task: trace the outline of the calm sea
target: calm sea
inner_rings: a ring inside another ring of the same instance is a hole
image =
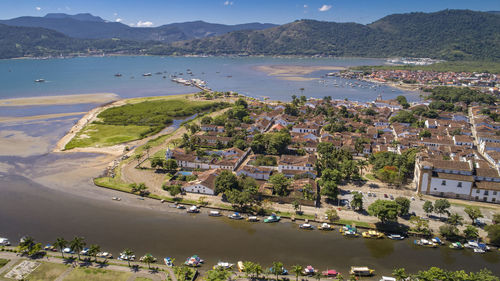
[[[385,60],[375,59],[345,58],[311,58],[231,57],[210,57],[204,58],[178,57],[122,56],[120,57],[97,57],[37,60],[0,60],[0,98],[8,98],[53,95],[62,95],[103,92],[113,92],[125,98],[130,97],[179,94],[197,91],[197,89],[180,85],[170,80],[170,75],[182,73],[184,78],[197,78],[205,80],[212,89],[220,91],[232,91],[258,98],[267,97],[277,100],[289,100],[291,95],[305,95],[309,97],[318,97],[331,96],[337,99],[345,99],[364,101],[373,101],[380,93],[384,98],[391,98],[403,94],[410,100],[419,99],[417,94],[382,86],[374,88],[368,83],[351,86],[355,81],[336,78],[319,78],[330,71],[318,71],[306,76],[321,79],[309,81],[285,81],[256,70],[254,66],[265,65],[294,65],[317,66],[321,65],[336,66],[375,65],[383,64]],[[35,79],[45,79],[46,83],[34,83]],[[152,77],[143,77],[143,73],[153,73]],[[121,73],[123,77],[114,77],[115,73]],[[192,76],[186,73],[189,68],[193,72]]]

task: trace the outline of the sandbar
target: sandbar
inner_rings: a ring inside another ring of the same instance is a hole
[[[278,79],[298,81],[305,81],[303,80],[297,80],[297,78],[305,78],[303,76],[310,74],[317,71],[326,70],[334,71],[345,70],[345,67],[333,66],[309,66],[287,65],[261,65],[254,68],[259,71],[264,72],[271,76],[277,76]]]
[[[50,96],[20,98],[4,99],[0,99],[0,107],[5,106],[29,106],[52,105],[57,105],[80,104],[90,104],[94,103],[98,104],[107,103],[119,99],[118,95],[111,93],[96,93],[92,94],[80,94],[72,95]]]
[[[0,116],[0,123],[20,122],[33,121],[51,119],[73,116],[83,115],[87,113],[88,112],[73,112],[69,113],[59,113],[53,114],[37,115],[33,116],[13,117]]]

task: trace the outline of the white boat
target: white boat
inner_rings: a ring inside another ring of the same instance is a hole
[[[116,259],[126,261],[134,261],[135,259],[135,255],[125,255],[124,253],[120,253],[120,256]]]
[[[390,277],[382,276],[382,278],[378,281],[397,281],[397,279],[392,277]]]
[[[389,239],[396,240],[403,240],[404,238],[404,237],[398,234],[391,234],[387,236]]]
[[[333,230],[334,228],[334,227],[327,223],[323,223],[319,228],[321,230],[326,230],[324,231]]]
[[[216,265],[213,266],[213,269],[221,268],[224,269],[229,269],[233,267],[235,265],[228,262],[223,262],[219,261]]]
[[[234,213],[228,216],[230,219],[239,220],[243,219],[243,217],[237,212]]]
[[[36,79],[35,82],[40,83],[45,82],[45,80],[43,79]]]
[[[70,249],[72,248],[67,247],[63,249],[63,253],[71,254],[75,253]]]
[[[112,254],[108,252],[99,252],[97,255],[97,257],[104,258],[113,258]]]
[[[9,246],[11,245],[10,241],[6,238],[1,238],[0,236],[0,246]]]
[[[259,220],[260,219],[256,216],[249,216],[247,219],[247,221],[252,222],[258,222]]]
[[[217,217],[222,216],[222,214],[218,211],[210,211],[208,215],[210,216]]]
[[[476,253],[485,253],[486,251],[480,248],[474,248],[473,252],[474,251]]]
[[[313,230],[314,228],[311,224],[307,223],[303,223],[305,224],[301,224],[300,223],[299,228],[309,230]]]
[[[195,207],[197,206],[192,206],[186,211],[189,213],[198,213],[200,212],[199,208]]]
[[[144,73],[143,76],[147,77],[148,76],[152,76],[152,73]]]

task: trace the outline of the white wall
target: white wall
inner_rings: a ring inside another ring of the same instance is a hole
[[[429,193],[438,195],[442,192],[446,194],[446,193],[450,193],[459,194],[462,196],[469,196],[472,186],[472,182],[444,179],[432,177],[431,180]],[[447,185],[441,185],[444,180]],[[461,183],[462,187],[458,187],[458,183]]]
[[[211,195],[214,195],[214,191],[211,189],[200,184],[197,184],[195,185],[184,187],[185,192],[196,193]]]

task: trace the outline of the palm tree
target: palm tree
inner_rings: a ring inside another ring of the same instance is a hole
[[[281,273],[282,275],[283,267],[283,263],[279,262],[273,262],[272,267],[272,273],[275,274],[276,278],[276,281],[278,281],[278,278]]]
[[[315,280],[316,279],[319,281],[320,281],[321,277],[322,277],[322,273],[319,271],[318,271],[314,273]]]
[[[296,265],[292,266],[292,273],[293,271],[296,277],[296,281],[298,281],[298,276],[301,275],[303,268],[303,267],[299,265]]]
[[[131,249],[126,249],[124,250],[123,250],[122,254],[127,257],[128,265],[130,268],[130,257],[135,254],[134,253]]]
[[[141,154],[137,154],[133,157],[137,160],[137,167],[140,163],[140,159],[141,161],[142,155]]]
[[[97,255],[101,250],[99,245],[93,244],[91,245],[90,245],[88,253],[90,257],[91,256],[94,257],[96,264],[97,262]]]
[[[263,270],[261,265],[257,263],[255,263],[254,266],[253,270],[256,278],[258,279],[260,274],[264,273],[263,272]]]
[[[59,248],[60,251],[62,255],[63,260],[64,258],[64,253],[63,249],[67,246],[68,243],[64,238],[60,237],[61,238],[56,238],[56,241],[54,243],[54,247]]]
[[[392,275],[399,281],[406,280],[407,277],[408,279],[408,274],[406,273],[405,268],[397,268],[393,270]]]
[[[361,174],[362,177],[363,173],[364,168],[368,166],[368,162],[365,160],[358,160],[358,163],[357,161]]]
[[[338,273],[336,277],[336,280],[343,281],[344,279],[343,275],[339,273]]]
[[[149,152],[151,148],[151,145],[147,144],[146,145],[145,143],[144,148],[146,151],[148,159],[149,157]]]
[[[80,261],[80,253],[86,244],[83,237],[74,237],[74,239],[69,242],[69,246],[72,251],[77,252],[78,258]]]
[[[156,262],[156,258],[152,255],[148,253],[149,254],[144,255],[140,260],[148,265],[149,270],[150,269],[150,265],[151,263],[155,263]]]
[[[33,237],[29,236],[24,236],[23,238],[22,236],[19,246],[19,252],[30,255],[30,253],[34,247],[35,246],[35,242]]]

